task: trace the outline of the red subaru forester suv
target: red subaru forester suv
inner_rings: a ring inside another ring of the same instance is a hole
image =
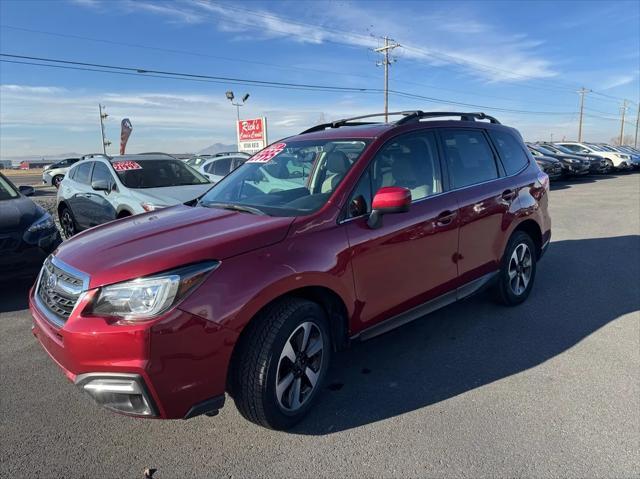
[[[201,197],[184,204],[100,225],[65,242],[45,263],[30,296],[34,334],[69,379],[105,407],[124,414],[168,419],[218,413],[227,391],[244,417],[265,427],[285,430],[303,417],[319,394],[333,351],[346,347],[351,341],[369,339],[491,285],[501,302],[513,306],[527,299],[534,281],[537,263],[549,243],[548,177],[539,170],[517,131],[482,113],[400,112],[398,122],[372,123],[369,115],[320,125],[263,149]]]

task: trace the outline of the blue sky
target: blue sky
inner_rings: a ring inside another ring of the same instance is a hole
[[[484,111],[519,129],[528,140],[577,137],[578,88],[582,85],[595,91],[586,97],[585,136],[590,141],[607,141],[618,134],[621,99],[631,100],[625,132],[633,134],[640,93],[640,2],[636,1],[512,1],[416,1],[319,1],[241,2],[197,0],[158,1],[144,0],[85,0],[35,1],[1,0],[0,5],[0,52],[9,54],[256,80],[379,89],[383,86],[382,68],[376,66],[377,55],[372,51],[387,34],[403,46],[394,50],[396,61],[391,67],[390,89],[438,100],[431,101],[391,94],[390,110],[416,109]],[[97,102],[104,104],[109,115],[106,134],[114,143],[109,152],[116,153],[121,118],[130,117],[134,127],[129,143],[129,151],[195,152],[215,142],[235,143],[235,111],[223,94],[230,88],[239,96],[247,91],[252,95],[241,111],[243,117],[268,116],[270,141],[299,131],[320,121],[383,110],[383,98],[380,92],[325,92],[268,88],[240,84],[185,81],[136,75],[121,75],[0,63],[0,156],[5,157],[99,151],[100,145]],[[469,107],[447,102],[469,103]]]

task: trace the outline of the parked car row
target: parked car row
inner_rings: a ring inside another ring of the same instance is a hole
[[[242,152],[219,152],[221,153],[202,155],[196,155],[191,158],[184,161],[190,166],[196,169],[206,176],[212,183],[216,183],[240,166],[252,155]]]
[[[552,143],[548,142],[539,142],[537,143],[527,143],[527,147],[542,170],[553,180],[589,174],[604,174],[614,171],[627,171],[640,168],[640,151],[628,146],[618,147],[602,144],[567,142]]]

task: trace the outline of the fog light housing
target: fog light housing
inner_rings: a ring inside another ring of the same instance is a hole
[[[135,374],[107,373],[90,373],[79,375],[76,379],[76,385],[89,395],[100,405],[106,408],[123,414],[152,417],[158,414],[140,376]]]

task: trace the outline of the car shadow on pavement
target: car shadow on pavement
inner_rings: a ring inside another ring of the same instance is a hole
[[[436,404],[464,393],[534,367],[562,353],[599,329],[623,315],[640,309],[640,235],[553,242],[539,265],[535,286],[527,302],[512,308],[495,305],[487,292],[450,306],[387,334],[362,343],[335,356],[329,375],[327,387],[310,413],[292,432],[307,435],[322,435],[345,430],[386,419]]]

